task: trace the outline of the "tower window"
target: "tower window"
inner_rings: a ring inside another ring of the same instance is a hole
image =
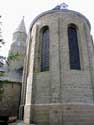
[[[78,42],[77,33],[77,29],[75,25],[74,24],[70,24],[72,25],[69,25],[68,30],[68,35],[69,49],[69,53],[70,65],[70,69],[80,70],[81,69],[80,62],[79,51]]]
[[[41,72],[46,71],[50,70],[49,69],[49,31],[48,26],[46,26],[42,28],[41,36],[42,34],[41,39]]]

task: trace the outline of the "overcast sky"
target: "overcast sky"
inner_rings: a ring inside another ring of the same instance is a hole
[[[12,35],[16,28],[20,22],[23,16],[25,17],[25,22],[27,33],[29,29],[29,27],[33,19],[40,13],[53,8],[57,5],[58,5],[64,2],[69,6],[68,8],[72,10],[78,11],[79,12],[86,16],[89,20],[91,24],[92,30],[91,28],[91,33],[94,37],[94,5],[93,0],[0,0],[0,15],[2,15],[2,19],[1,20],[3,23],[2,28],[3,34],[2,34],[4,39],[6,43],[4,46],[5,47],[0,48],[0,55],[4,55],[7,56],[10,45],[13,41],[12,40]]]

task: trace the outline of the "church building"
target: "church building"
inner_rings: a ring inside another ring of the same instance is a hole
[[[25,73],[23,83],[26,89],[22,88],[22,95],[24,95],[21,100],[21,106],[24,106],[24,115],[23,120],[24,118],[24,123],[28,124],[45,125],[94,125],[94,47],[91,34],[90,33],[91,28],[88,19],[80,13],[64,8],[60,5],[51,10],[48,11],[41,14],[37,17],[35,19],[32,23],[30,29],[28,39],[28,47],[26,57],[25,69]]]
[[[86,17],[80,13],[72,10],[68,10],[63,4],[57,6],[51,10],[44,12],[35,18],[31,24],[28,36],[27,37],[24,25],[24,21],[23,19],[17,31],[13,34],[14,42],[11,46],[9,54],[13,53],[12,55],[12,59],[16,56],[18,60],[13,61],[9,61],[9,66],[8,75],[11,71],[11,75],[16,72],[18,77],[19,72],[23,70],[23,74],[20,75],[22,80],[20,84],[21,90],[21,94],[19,97],[20,104],[19,107],[19,119],[24,121],[24,124],[28,125],[32,124],[37,125],[94,125],[94,46],[92,37],[90,33],[91,29],[90,23]],[[13,79],[16,77],[12,77]],[[14,57],[13,56],[14,53]]]

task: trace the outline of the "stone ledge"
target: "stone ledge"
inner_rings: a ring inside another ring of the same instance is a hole
[[[18,120],[18,121],[14,123],[10,123],[7,125],[28,125],[23,122],[25,121],[22,121]],[[32,125],[36,125],[34,124],[29,124]]]

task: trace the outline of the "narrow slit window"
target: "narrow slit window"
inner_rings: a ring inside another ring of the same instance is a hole
[[[68,35],[69,49],[69,55],[70,65],[70,69],[80,70],[81,68],[80,62],[79,49],[78,42],[77,33],[77,29],[75,25],[73,24],[69,26],[68,29]]]
[[[41,72],[46,71],[50,70],[49,69],[49,31],[48,26],[46,26],[42,28],[42,32],[41,33],[42,37],[41,38],[42,42],[41,40]]]

